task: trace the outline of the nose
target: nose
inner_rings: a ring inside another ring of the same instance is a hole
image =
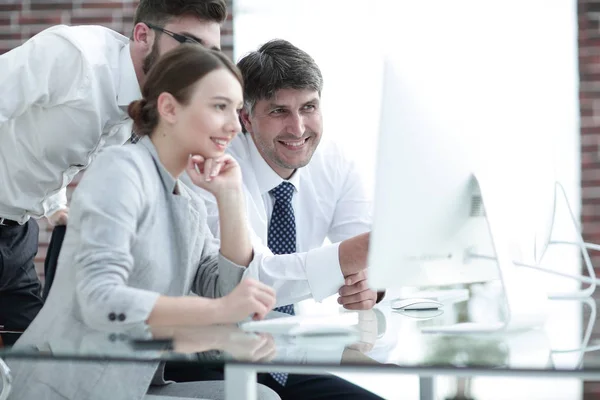
[[[290,113],[288,120],[287,129],[287,133],[291,134],[297,137],[303,136],[305,129],[304,117],[298,113]]]
[[[242,131],[240,119],[238,112],[234,112],[229,121],[227,125],[227,131],[234,134],[234,135]]]

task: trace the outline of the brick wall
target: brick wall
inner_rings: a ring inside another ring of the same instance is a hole
[[[600,243],[600,0],[578,0],[578,24],[580,91],[581,139],[581,164],[582,208],[581,214],[583,235],[585,242]],[[600,399],[600,383],[586,382],[584,386],[584,399]],[[596,273],[600,273],[600,253],[590,251],[593,265],[597,266]],[[600,337],[600,328],[595,326],[591,341]],[[597,290],[595,297],[600,296]]]
[[[600,103],[600,0],[578,0],[579,38],[580,105],[581,122],[582,212],[582,218],[584,238],[589,242],[600,243]],[[594,265],[600,265],[600,253],[594,251],[592,260]]]
[[[108,27],[128,36],[131,32],[133,19],[138,0],[108,0],[102,1],[88,0],[0,0],[0,54],[4,53],[19,45],[34,35],[47,28],[56,24],[79,25],[100,25]],[[40,245],[36,261],[36,267],[43,281],[43,265],[51,231],[45,220],[40,220]],[[222,27],[222,50],[232,58],[233,46],[232,0],[229,0],[229,17]],[[76,184],[77,179],[69,188],[69,196]]]

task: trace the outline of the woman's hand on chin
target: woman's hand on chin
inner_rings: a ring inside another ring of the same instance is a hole
[[[234,190],[241,190],[242,186],[242,179],[240,167],[235,159],[227,153],[217,158],[205,158],[199,155],[190,156],[186,168],[187,172],[193,183],[199,187],[208,191],[217,197],[227,192]]]

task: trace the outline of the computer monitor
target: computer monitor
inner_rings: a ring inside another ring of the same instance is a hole
[[[419,58],[399,54],[388,56],[385,62],[376,173],[374,218],[369,255],[369,284],[374,289],[405,287],[442,286],[461,283],[501,280],[507,307],[507,321],[492,325],[462,325],[445,328],[453,332],[492,331],[503,329],[520,329],[540,325],[545,319],[547,297],[538,283],[522,277],[512,260],[534,264],[540,259],[549,240],[554,206],[554,174],[552,153],[539,140],[534,117],[522,109],[523,98],[500,104],[496,102],[500,91],[516,90],[493,83],[474,85],[469,78],[478,74],[470,68],[482,67],[460,65],[460,61],[450,61],[438,70],[419,63]],[[490,256],[494,259],[473,257],[474,254]],[[527,97],[527,90],[514,93]],[[533,163],[531,151],[538,155]]]

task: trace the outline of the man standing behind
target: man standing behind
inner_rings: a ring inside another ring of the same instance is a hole
[[[242,58],[238,64],[244,78],[244,107],[240,114],[245,134],[237,136],[231,143],[228,151],[238,162],[242,170],[250,223],[261,245],[254,244],[254,249],[264,249],[259,271],[254,271],[260,281],[276,288],[278,311],[294,314],[294,303],[311,297],[318,301],[339,292],[339,303],[351,310],[371,309],[383,295],[369,289],[366,280],[366,266],[371,223],[370,202],[365,193],[357,170],[334,143],[321,139],[323,118],[320,105],[323,80],[319,67],[308,54],[284,40],[273,40]],[[270,375],[259,374],[259,381],[275,390],[284,399],[300,398],[341,399],[377,397],[334,376],[291,375],[275,373]],[[218,210],[212,196],[202,193],[206,200],[210,226],[214,236],[218,235]],[[334,244],[322,246],[327,237]]]
[[[38,226],[34,219],[46,216],[52,225],[66,225],[68,218],[66,187],[78,172],[88,166],[100,150],[106,146],[123,144],[132,136],[132,122],[127,116],[127,105],[141,97],[140,89],[148,72],[160,55],[184,42],[199,43],[207,47],[220,48],[220,25],[226,17],[225,0],[141,0],[136,12],[134,29],[130,39],[104,27],[94,26],[67,27],[62,25],[47,29],[25,43],[0,57],[0,92],[6,94],[0,98],[0,247],[0,330],[21,331],[27,328],[42,306],[41,285],[36,275],[33,262],[38,246]],[[4,341],[10,343],[16,339],[5,334]]]

